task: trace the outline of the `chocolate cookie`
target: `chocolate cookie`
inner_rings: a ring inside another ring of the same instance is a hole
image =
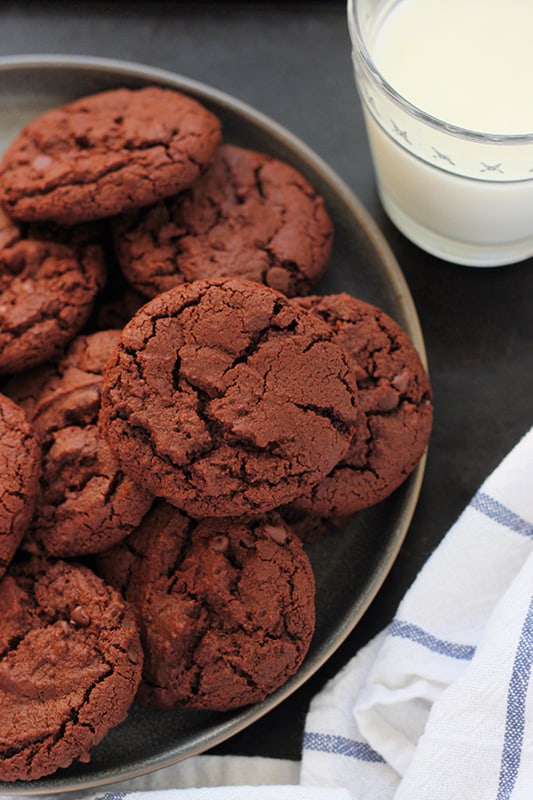
[[[0,493],[0,577],[4,574],[15,553],[30,522],[35,506],[38,491],[41,453],[37,440],[21,408],[5,395],[0,394],[0,473],[2,485]]]
[[[184,707],[225,711],[262,700],[295,673],[305,657],[314,631],[314,579],[310,563],[298,539],[275,513],[249,519],[205,519],[197,523],[163,501],[155,506],[137,531],[122,544],[99,559],[99,569],[123,591],[137,613],[145,655],[143,679],[137,698],[145,704],[168,709]]]
[[[104,252],[94,237],[78,229],[49,232],[41,228],[28,230],[18,227],[0,211],[0,374],[11,374],[29,369],[56,357],[81,329],[89,317],[96,296],[105,283]]]
[[[326,323],[291,304],[281,293],[252,281],[231,280],[195,281],[164,292],[141,308],[122,332],[121,342],[105,373],[100,417],[103,432],[124,471],[155,495],[160,496],[194,516],[227,516],[267,510],[296,496],[326,475],[346,452],[352,438],[357,405],[355,387],[343,352]]]
[[[299,172],[290,166],[267,155],[231,145],[220,146],[214,162],[204,176],[187,191],[151,206],[119,217],[113,222],[116,253],[125,277],[140,292],[150,298],[183,282],[202,278],[239,277],[264,283],[289,295],[306,294],[324,273],[330,256],[333,229],[323,201]]]
[[[282,510],[283,515],[306,542],[316,538],[333,526],[343,524],[350,515],[382,500],[401,484],[414,469],[423,455],[430,437],[433,416],[432,395],[427,373],[416,350],[405,332],[382,310],[344,293],[325,297],[312,297],[292,300],[294,304],[307,309],[329,325],[337,341],[346,352],[358,387],[360,420],[349,451],[325,478]]]
[[[74,759],[88,762],[90,749],[100,741],[107,732],[125,718],[140,681],[143,656],[136,623],[131,611],[118,593],[85,567],[59,562],[53,564],[36,560],[12,567],[0,582],[0,704],[2,720],[0,735],[0,779],[4,781],[34,780],[69,766]]]
[[[104,331],[75,339],[64,357],[55,368],[47,367],[10,382],[5,390],[20,402],[40,440],[43,451],[41,485],[38,505],[28,533],[49,555],[64,557],[83,555],[100,551],[119,541],[136,528],[152,504],[152,496],[138,486],[120,470],[105,440],[98,435],[97,420],[103,369],[119,339],[120,331]]]
[[[221,135],[219,120],[198,102],[180,92],[157,87],[147,87],[139,90],[116,89],[82,98],[59,108],[48,111],[27,125],[8,148],[0,165],[0,202],[13,218],[23,221],[51,220],[69,225],[82,221],[102,218],[155,202],[162,197],[181,191],[195,181],[212,159]]]

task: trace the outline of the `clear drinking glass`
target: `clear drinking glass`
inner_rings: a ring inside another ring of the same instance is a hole
[[[373,43],[384,21],[400,0],[348,0],[347,12],[356,82],[363,109],[380,198],[389,217],[406,236],[426,251],[448,261],[471,266],[486,267],[512,263],[533,256],[533,133],[507,134],[491,134],[460,127],[438,118],[409,102],[380,73],[371,56]],[[505,2],[501,2],[501,13],[506,14]],[[446,0],[442,4],[442,14],[446,13]],[[524,97],[523,102],[532,103],[531,97]]]

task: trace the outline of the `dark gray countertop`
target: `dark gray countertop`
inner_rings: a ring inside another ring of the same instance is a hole
[[[413,294],[424,333],[435,400],[435,422],[421,495],[406,541],[390,575],[361,623],[324,667],[300,690],[254,725],[217,748],[216,752],[298,758],[304,717],[310,698],[364,643],[389,621],[400,599],[417,572],[484,478],[532,424],[533,372],[533,260],[513,266],[481,270],[447,264],[412,246],[387,220],[377,198],[360,107],[354,86],[344,2],[210,2],[31,2],[0,3],[0,55],[54,53],[115,57],[164,68],[207,83],[248,103],[291,130],[320,155],[353,189],[384,233],[399,262]]]

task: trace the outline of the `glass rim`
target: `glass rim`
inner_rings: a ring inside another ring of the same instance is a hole
[[[370,75],[379,85],[382,91],[393,101],[404,109],[406,113],[431,126],[451,135],[480,143],[486,143],[508,145],[533,144],[533,133],[507,134],[492,133],[470,129],[450,123],[425,111],[405,98],[383,77],[373,60],[366,46],[359,24],[357,10],[358,0],[347,0],[347,8],[348,24],[354,55],[358,54]]]

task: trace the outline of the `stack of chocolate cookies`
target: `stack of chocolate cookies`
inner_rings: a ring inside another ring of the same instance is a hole
[[[426,372],[408,336],[380,309],[350,295],[311,295],[330,260],[333,227],[322,199],[294,168],[272,157],[223,142],[220,120],[195,100],[169,88],[107,91],[50,111],[28,125],[7,150],[0,165],[0,376],[0,458],[4,460],[0,539],[0,702],[3,724],[0,739],[0,780],[32,780],[89,757],[90,749],[127,714],[133,700],[158,708],[226,711],[262,700],[298,671],[309,648],[315,625],[315,583],[306,543],[334,534],[352,515],[390,495],[413,470],[427,448],[432,422],[431,390]]]

